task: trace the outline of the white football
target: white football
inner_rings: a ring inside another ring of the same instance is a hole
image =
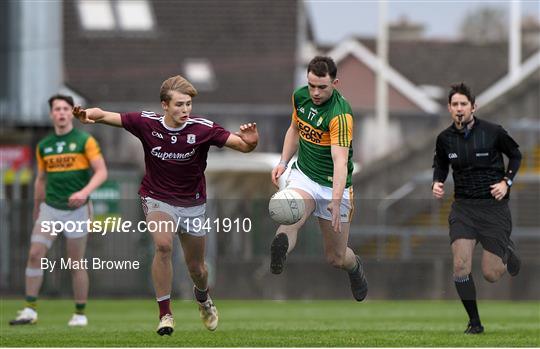
[[[270,217],[276,222],[283,225],[291,225],[299,221],[305,213],[305,205],[301,195],[293,189],[283,189],[272,196],[268,206]]]

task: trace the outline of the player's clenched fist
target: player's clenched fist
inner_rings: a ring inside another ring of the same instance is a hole
[[[440,199],[444,196],[444,183],[440,182],[434,182],[432,188],[432,192],[434,197]]]
[[[73,110],[73,115],[82,123],[87,124],[91,124],[96,122],[89,117],[89,113],[87,113],[87,111],[80,106],[76,106]]]

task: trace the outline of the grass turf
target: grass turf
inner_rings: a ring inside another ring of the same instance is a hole
[[[363,303],[347,301],[216,301],[220,316],[220,323],[216,332],[208,332],[202,325],[195,302],[181,301],[172,302],[176,325],[174,335],[161,337],[155,333],[157,322],[157,306],[152,300],[90,300],[87,309],[90,324],[85,328],[68,328],[67,322],[73,311],[73,302],[65,300],[39,300],[39,321],[37,325],[9,326],[8,322],[22,305],[22,301],[1,299],[0,304],[0,346],[51,347],[126,347],[178,346],[201,347],[335,347],[409,347],[413,346],[432,347],[540,347],[540,302],[514,302],[480,301],[479,308],[486,331],[483,335],[467,336],[462,333],[466,326],[466,316],[459,301],[370,301]]]

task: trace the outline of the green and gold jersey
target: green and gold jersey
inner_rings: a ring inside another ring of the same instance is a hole
[[[315,182],[328,187],[332,187],[333,177],[333,162],[331,152],[331,144],[349,148],[346,187],[350,187],[353,168],[352,157],[353,119],[351,106],[338,91],[334,90],[330,99],[321,105],[315,105],[309,96],[308,85],[295,90],[292,98],[293,106],[292,118],[299,131],[299,141],[298,158],[296,165],[300,170]]]
[[[74,193],[84,188],[88,183],[91,176],[90,165],[90,161],[101,157],[101,151],[95,139],[87,133],[74,128],[69,133],[59,136],[55,134],[49,135],[37,144],[36,154],[38,169],[45,172],[47,176],[46,187],[46,195],[45,202],[49,205],[57,209],[68,210],[73,209],[68,206],[68,198]]]

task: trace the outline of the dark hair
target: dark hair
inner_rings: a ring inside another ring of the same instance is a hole
[[[317,56],[311,60],[308,66],[307,71],[308,73],[311,72],[319,77],[323,77],[328,74],[333,81],[337,75],[337,67],[335,63],[331,57],[323,56]]]
[[[448,102],[450,105],[453,95],[457,93],[460,94],[465,95],[471,104],[474,105],[475,103],[475,97],[472,93],[471,90],[465,83],[461,82],[462,83],[451,85],[451,89],[448,95]]]
[[[56,94],[56,95],[51,96],[48,101],[49,106],[52,111],[53,102],[56,100],[62,100],[66,102],[73,107],[74,107],[74,101],[72,97],[70,96],[60,94]]]

